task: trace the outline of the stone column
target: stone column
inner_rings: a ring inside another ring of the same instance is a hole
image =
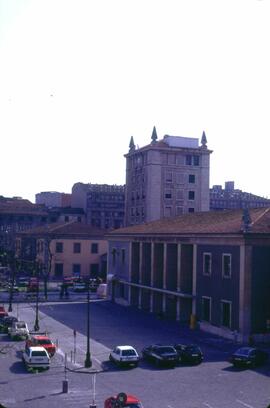
[[[163,289],[166,289],[166,285],[167,269],[167,245],[165,242],[163,245]]]
[[[167,243],[164,243],[163,246],[163,289],[166,289],[167,287],[167,250]],[[166,313],[166,294],[163,294],[162,299],[162,309],[163,313]]]
[[[153,288],[154,278],[154,242],[151,242],[151,275],[150,284]],[[150,294],[150,312],[153,313],[153,291],[151,291]]]
[[[132,242],[129,242],[129,250],[128,267],[128,281],[131,282],[131,276],[132,260]],[[131,303],[131,287],[129,284],[128,289],[128,300],[129,306]]]
[[[193,264],[192,283],[192,294],[194,298],[192,300],[192,313],[195,317],[196,315],[196,291],[197,287],[196,283],[197,277],[197,246],[195,243],[193,246]]]
[[[180,242],[177,246],[177,291],[181,291],[181,245]]]
[[[180,313],[181,309],[180,304],[180,297],[177,297],[177,301],[176,308],[177,308],[176,313],[176,320],[179,321],[180,321]]]
[[[140,256],[139,263],[139,284],[142,284],[142,263],[143,255],[142,257],[143,248],[143,244],[141,241],[139,244],[139,258]]]
[[[240,265],[239,288],[239,333],[241,341],[247,341],[251,332],[251,283],[252,261],[252,247],[250,246],[240,245]]]

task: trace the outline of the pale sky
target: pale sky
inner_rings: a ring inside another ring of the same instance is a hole
[[[75,182],[94,183],[125,184],[125,160],[123,155],[127,153],[131,134],[139,147],[149,144],[154,124],[160,140],[165,134],[200,138],[204,129],[211,151],[210,186],[234,179],[235,187],[258,195],[270,197],[269,174],[269,148],[270,126],[269,108],[270,90],[270,0],[0,0],[0,132],[1,144],[0,167],[0,196],[21,196],[34,202],[35,194],[41,191],[57,191],[70,193]]]

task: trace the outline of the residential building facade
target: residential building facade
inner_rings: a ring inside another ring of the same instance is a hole
[[[43,225],[48,221],[48,213],[44,207],[39,205],[34,204],[27,200],[17,197],[12,198],[0,197],[0,251],[14,251],[15,247],[15,239],[16,233],[28,230],[36,226]]]
[[[184,322],[197,321],[201,329],[229,338],[236,338],[240,341],[247,341],[250,335],[257,337],[270,335],[270,209],[259,209],[229,211],[217,212],[204,212],[184,215],[120,229],[112,232],[108,236],[108,274],[112,276],[111,295],[116,301]]]
[[[17,253],[17,258],[23,262],[27,255],[26,244],[35,241],[36,250],[35,255],[35,261],[40,264],[47,275],[52,279],[61,280],[65,277],[81,277],[100,278],[106,281],[106,273],[107,265],[103,255],[107,253],[107,242],[104,238],[104,230],[81,223],[71,222],[69,223],[60,223],[53,224],[43,227],[33,229],[30,231],[18,234],[16,243]]]
[[[83,209],[86,215],[86,222],[90,225],[105,229],[113,229],[121,227],[124,225],[124,217],[125,187],[120,185],[95,184],[91,184],[76,183],[72,188],[72,207],[78,207]]]
[[[270,199],[262,197],[249,193],[234,188],[234,181],[229,181],[225,183],[225,188],[223,189],[221,185],[214,185],[210,190],[210,210],[221,210],[228,209],[247,208],[270,207]]]
[[[154,127],[150,144],[141,148],[136,148],[132,137],[130,142],[129,151],[126,155],[126,188],[125,211],[125,226],[133,225],[191,212],[209,211],[209,191],[210,151],[207,147],[207,141],[204,131],[200,147],[198,139],[166,135],[158,142],[156,130]]]
[[[41,192],[35,195],[36,204],[42,204],[46,206],[47,207],[70,207],[71,205],[71,194],[53,191],[49,191],[45,192]]]

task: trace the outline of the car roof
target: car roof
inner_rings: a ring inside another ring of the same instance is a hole
[[[49,336],[45,335],[32,335],[33,338],[40,340],[50,339]]]
[[[242,350],[247,351],[257,350],[257,348],[245,346],[239,348],[234,352],[236,353],[240,351],[244,351]]]
[[[121,345],[116,347],[119,348],[121,350],[135,349],[133,348],[135,347],[128,345]]]
[[[29,350],[40,351],[46,351],[46,349],[44,347],[40,346],[33,346],[29,347]]]
[[[141,401],[138,398],[132,395],[128,395],[127,393],[127,399],[126,404],[134,403],[138,403]],[[112,396],[114,397],[110,397],[107,399],[112,398],[117,398],[117,396]]]

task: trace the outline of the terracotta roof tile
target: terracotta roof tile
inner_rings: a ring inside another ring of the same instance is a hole
[[[45,226],[36,227],[29,230],[21,233],[23,235],[38,235],[40,236],[46,234],[57,236],[82,235],[87,236],[93,235],[102,237],[109,231],[100,228],[91,226],[91,225],[78,222],[70,222],[68,223],[55,223],[49,224]]]
[[[243,210],[237,210],[213,211],[195,213],[169,218],[163,218],[163,219],[147,223],[128,227],[112,231],[109,235],[122,235],[165,234],[238,234],[243,232],[243,223],[242,219],[243,215]],[[270,208],[256,208],[248,210],[251,218],[251,223],[250,232],[259,233],[270,233]]]

